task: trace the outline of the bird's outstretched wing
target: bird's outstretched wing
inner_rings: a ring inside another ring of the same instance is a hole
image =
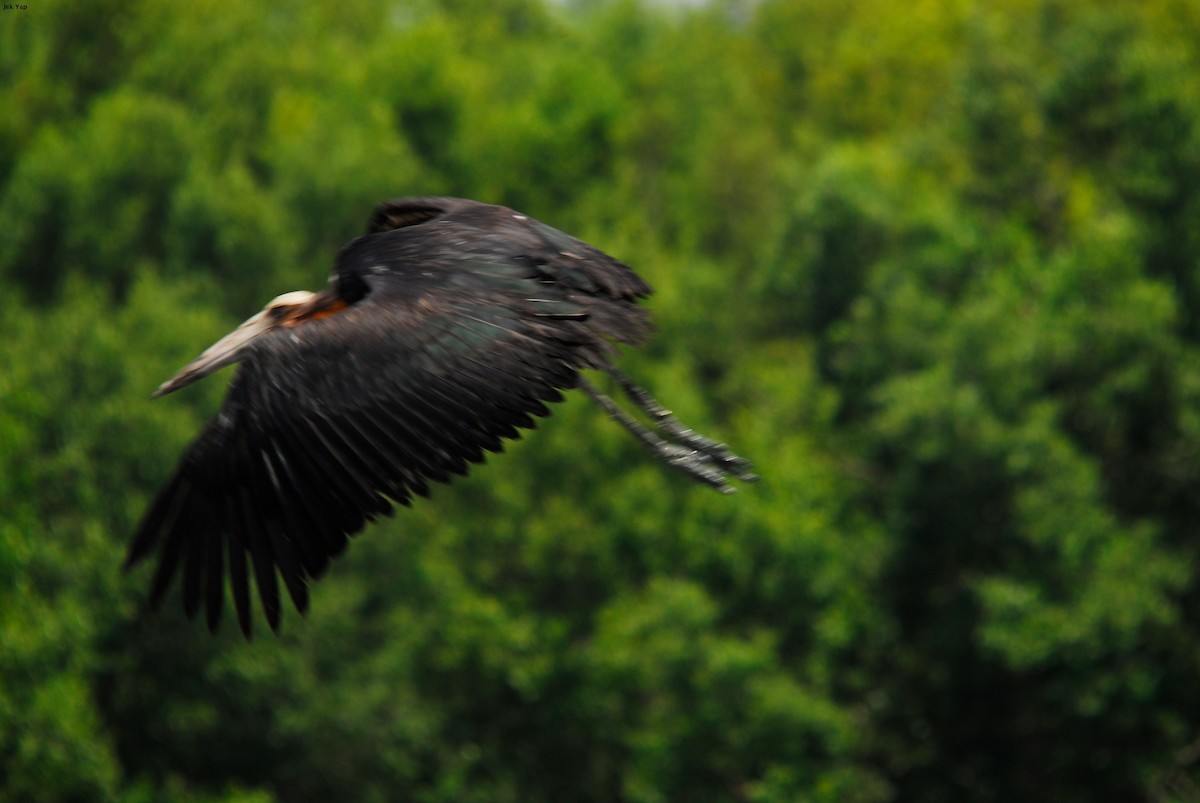
[[[130,547],[128,566],[159,551],[150,601],[159,603],[177,574],[182,576],[182,600],[189,618],[204,604],[210,629],[220,621],[227,575],[238,620],[247,637],[251,630],[251,585],[256,585],[265,617],[274,630],[280,622],[279,579],[300,611],[307,609],[307,581],[319,575],[364,524],[427,492],[431,481],[446,482],[526,428],[578,380],[578,369],[596,364],[612,339],[637,343],[649,330],[646,314],[633,302],[650,290],[622,263],[578,251],[577,241],[556,243],[554,230],[532,221],[496,238],[493,226],[471,235],[469,222],[450,220],[460,237],[369,235],[351,243],[339,257],[338,273],[366,283],[363,297],[335,313],[274,330],[255,341],[232,382],[221,410],[186,452],[175,473],[151,505]],[[418,229],[438,222],[418,212],[409,224]]]

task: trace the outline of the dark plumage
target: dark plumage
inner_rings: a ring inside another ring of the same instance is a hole
[[[182,575],[183,608],[191,618],[204,602],[209,627],[217,628],[227,572],[241,629],[251,635],[251,574],[270,627],[280,624],[279,577],[300,612],[308,607],[307,586],[345,546],[349,535],[417,495],[428,495],[430,481],[446,482],[533,424],[566,389],[581,386],[660,458],[703,482],[727,492],[726,472],[750,481],[749,464],[724,447],[684,428],[609,362],[615,342],[639,345],[651,330],[648,314],[635,303],[651,290],[629,267],[575,238],[509,209],[454,198],[414,198],[383,203],[371,218],[368,233],[343,247],[327,287],[319,293],[285,293],[166,382],[155,395],[171,392],[233,362],[242,362],[220,411],[186,451],[175,474],[153,501],[130,546],[127,567],[159,550],[150,601],[158,605],[177,573]],[[654,422],[659,434],[640,425],[578,375],[582,368],[607,370]]]

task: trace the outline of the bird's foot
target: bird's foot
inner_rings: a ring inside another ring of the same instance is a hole
[[[728,484],[729,473],[745,482],[754,482],[758,476],[750,471],[750,462],[744,458],[739,457],[722,444],[710,441],[711,446],[701,449],[674,443],[665,443],[661,450],[662,458],[666,464],[683,472],[696,480],[709,485],[726,494],[733,493],[736,489]]]

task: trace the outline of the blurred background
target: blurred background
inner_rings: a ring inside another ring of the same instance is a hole
[[[0,15],[0,799],[14,801],[631,801],[920,801],[1200,801],[1200,5],[1193,0],[849,0],[732,0],[662,5],[634,0],[424,0],[252,3],[212,0],[27,1]],[[447,193],[511,205],[630,261],[658,290],[649,301],[661,334],[622,364],[688,422],[755,460],[763,480],[728,498],[665,471],[580,394],[473,475],[362,534],[313,591],[313,611],[245,644],[229,621],[216,639],[177,610],[146,611],[149,572],[121,573],[124,548],[149,499],[220,399],[230,372],[158,402],[148,394],[173,371],[280,292],[321,287],[337,250],[384,197]]]

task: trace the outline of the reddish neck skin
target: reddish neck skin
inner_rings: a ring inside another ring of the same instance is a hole
[[[279,323],[281,325],[291,327],[304,323],[333,315],[347,308],[346,302],[334,295],[326,296],[323,291],[313,296],[311,302],[297,305],[283,316]]]

